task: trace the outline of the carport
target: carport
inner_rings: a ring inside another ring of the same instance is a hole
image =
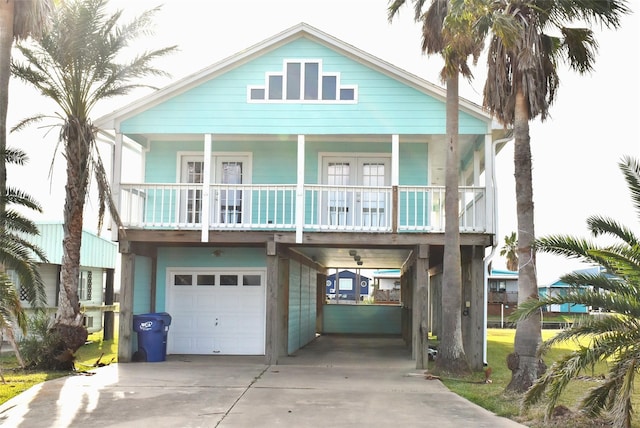
[[[440,323],[440,292],[442,280],[443,235],[429,236],[430,244],[415,244],[426,236],[399,235],[390,242],[388,237],[371,234],[366,241],[354,242],[354,237],[337,233],[332,235],[330,245],[308,244],[275,245],[273,264],[280,260],[276,273],[267,274],[272,278],[280,278],[280,290],[283,294],[279,311],[269,304],[271,296],[267,296],[267,335],[267,363],[276,364],[314,340],[317,335],[338,335],[347,341],[349,337],[386,337],[399,339],[410,352],[410,358],[414,360],[416,368],[426,368],[428,360],[428,334],[437,335]],[[370,269],[400,269],[401,301],[396,305],[346,304],[326,304],[326,276],[340,270],[355,270]],[[466,309],[463,319],[463,336],[466,351],[475,369],[483,366],[484,324],[484,245],[462,246],[463,276],[463,300],[461,310]],[[309,266],[309,272],[315,271],[315,289],[312,284],[301,287],[302,291],[296,289],[298,271],[292,277],[290,265],[293,259],[300,265],[301,276],[306,278],[305,264]],[[312,321],[306,316],[311,316],[315,301],[315,326],[309,325]],[[316,295],[306,299],[305,290]],[[285,342],[278,345],[279,353],[272,346],[280,341]],[[361,352],[353,348],[356,355]],[[343,235],[343,241],[337,235]],[[282,266],[283,258],[287,262]]]
[[[287,279],[286,325],[287,331],[286,335],[287,345],[286,355],[292,354],[313,340],[317,334],[340,334],[344,337],[367,336],[389,336],[401,339],[405,345],[413,346],[414,339],[411,331],[413,302],[406,299],[398,305],[338,304],[328,304],[326,300],[326,286],[327,276],[338,270],[349,270],[358,271],[366,267],[373,269],[402,269],[410,263],[415,263],[415,250],[410,247],[339,246],[296,245],[285,248],[278,248],[278,254],[288,254],[290,259],[297,259],[300,263],[300,275],[297,267],[293,269],[291,260],[279,267],[290,275],[280,273],[278,277]],[[311,284],[307,293],[307,286],[298,287],[298,277],[306,277],[305,263],[311,265],[309,272],[317,271],[315,290]],[[411,281],[407,281],[403,294],[410,298]],[[315,310],[315,325],[309,326],[310,321],[306,316]],[[308,307],[314,299],[306,296],[315,291],[315,308]],[[427,278],[423,279],[423,285],[427,286]],[[428,293],[424,293],[424,297],[428,299]]]

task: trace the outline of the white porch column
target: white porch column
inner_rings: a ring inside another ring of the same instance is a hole
[[[116,131],[113,150],[112,167],[112,185],[111,187],[112,197],[118,211],[119,213],[122,206],[120,196],[120,184],[122,180],[122,161],[123,139],[122,133]],[[111,237],[112,241],[118,241],[118,232],[119,227],[113,219],[111,219]]]
[[[210,203],[211,163],[212,141],[212,134],[204,134],[204,165],[202,189],[202,199],[201,220],[202,224],[201,237],[201,242],[208,242],[209,240]]]
[[[486,233],[497,233],[497,202],[495,196],[495,165],[493,141],[492,135],[490,132],[485,135],[485,142],[484,146],[485,150],[484,156],[485,160],[485,192],[486,204],[485,209]]]
[[[399,186],[399,164],[400,166],[399,157],[399,135],[395,133],[392,137],[392,143],[391,176],[391,186]]]
[[[297,175],[296,198],[296,243],[302,243],[303,238],[304,218],[304,193],[305,149],[305,135],[298,135],[297,146]]]

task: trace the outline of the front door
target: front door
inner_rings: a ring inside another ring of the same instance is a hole
[[[213,155],[212,160],[212,168],[210,182],[216,184],[210,193],[211,214],[210,223],[231,223],[238,224],[243,222],[243,213],[247,211],[243,200],[244,193],[240,186],[248,181],[247,169],[248,161],[246,156]],[[200,224],[202,220],[202,189],[189,186],[189,189],[181,190],[179,214],[180,222],[190,224]],[[181,168],[181,182],[189,184],[202,184],[204,180],[204,161],[202,156],[191,155],[182,157]]]
[[[181,223],[193,225],[201,223],[202,205],[202,190],[200,186],[190,186],[186,189],[180,190],[179,207],[179,219]],[[202,184],[204,179],[204,162],[201,156],[183,156],[181,164],[181,183],[192,184]]]
[[[216,157],[215,168],[216,183],[222,184],[216,191],[214,208],[212,221],[222,223],[234,223],[238,224],[243,222],[244,207],[243,200],[243,190],[237,186],[244,184],[244,177],[245,163],[242,158],[237,158],[224,156]]]
[[[387,227],[389,220],[388,198],[386,193],[383,189],[379,191],[371,188],[389,186],[389,169],[390,159],[386,157],[334,156],[325,156],[323,160],[323,182],[331,187],[326,190],[323,199],[321,220],[327,225],[341,227],[382,228]]]

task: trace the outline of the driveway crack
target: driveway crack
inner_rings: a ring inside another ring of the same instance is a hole
[[[253,386],[264,374],[272,366],[266,366],[260,374],[253,379],[237,398],[229,408],[223,415],[219,422],[214,427],[218,427],[225,419],[243,397]]]

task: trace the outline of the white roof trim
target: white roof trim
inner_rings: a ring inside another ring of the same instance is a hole
[[[93,124],[103,129],[114,129],[118,132],[120,122],[144,111],[221,74],[239,66],[264,53],[275,49],[295,39],[306,36],[342,53],[353,59],[379,71],[420,91],[441,100],[446,102],[446,89],[425,80],[361,50],[315,28],[305,23],[300,23],[257,44],[250,47],[152,93],[97,119]],[[480,106],[460,97],[460,109],[483,120],[491,121],[491,116],[484,111]]]

